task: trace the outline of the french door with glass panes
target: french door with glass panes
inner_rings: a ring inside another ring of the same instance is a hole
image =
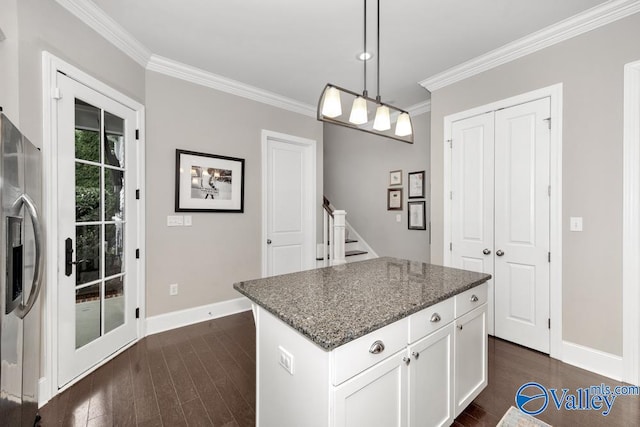
[[[136,310],[138,286],[136,250],[137,244],[138,209],[135,191],[137,187],[136,112],[68,77],[58,73],[58,86],[61,98],[58,102],[58,279],[58,386],[62,386],[80,375],[137,338]]]

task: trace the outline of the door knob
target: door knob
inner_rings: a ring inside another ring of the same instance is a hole
[[[498,250],[496,253],[497,256],[503,256],[504,254],[505,253],[501,250]]]
[[[485,255],[489,255],[491,252],[492,251],[487,248],[486,247],[483,251],[484,256]]]
[[[269,246],[272,242],[271,239],[267,239],[267,243]]]

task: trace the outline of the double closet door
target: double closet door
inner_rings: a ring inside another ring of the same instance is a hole
[[[549,291],[550,173],[549,169],[550,149],[550,98],[537,100],[462,120],[452,123],[451,160],[451,238],[452,266],[491,274],[493,278],[489,284],[489,332],[498,337],[547,353],[550,345],[549,320]]]

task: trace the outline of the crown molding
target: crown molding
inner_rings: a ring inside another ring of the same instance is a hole
[[[603,4],[592,8],[515,41],[423,80],[419,84],[431,92],[530,54],[631,15],[640,12],[640,0],[611,0]]]
[[[407,108],[408,113],[413,116],[414,116],[426,113],[431,111],[431,100],[429,99],[425,101],[420,103],[415,104]]]
[[[249,99],[283,109],[315,118],[316,116],[316,107],[252,86],[224,77],[157,55],[153,54],[150,58],[146,69],[186,81]]]
[[[56,0],[60,5],[87,25],[143,67],[146,67],[151,54],[150,50],[127,31],[90,0]]]

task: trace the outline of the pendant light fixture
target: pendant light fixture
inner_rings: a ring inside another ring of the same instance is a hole
[[[361,94],[327,83],[322,93],[318,104],[317,115],[318,120],[352,128],[409,143],[413,143],[413,135],[411,118],[408,112],[382,102],[380,92],[380,0],[377,1],[377,94],[375,99],[369,98],[367,90],[367,60],[363,59],[363,90]],[[367,0],[364,0],[364,46],[363,55],[367,56]],[[342,102],[344,98],[352,100],[350,114],[343,114]],[[375,110],[373,122],[369,121],[369,111]],[[395,131],[391,130],[393,121],[395,121]]]

